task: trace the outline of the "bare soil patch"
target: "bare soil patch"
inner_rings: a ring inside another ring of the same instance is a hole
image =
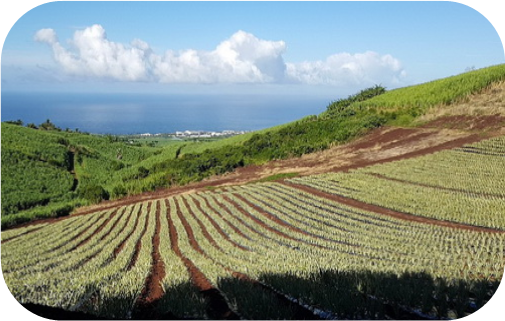
[[[478,116],[462,115],[449,115],[440,117],[434,120],[428,122],[421,127],[425,128],[439,128],[456,129],[474,131],[484,132],[493,131],[498,131],[505,126],[505,116],[498,114],[493,115],[482,115]]]
[[[462,189],[444,187],[433,185],[416,182],[400,179],[389,177],[380,174],[374,173],[366,173],[369,175],[382,179],[398,182],[405,184],[414,185],[424,187],[433,188],[439,190],[443,190],[452,192],[465,193],[485,198],[492,198],[490,199],[499,198],[505,198],[504,195],[489,193],[475,192]]]
[[[135,265],[137,261],[139,255],[142,248],[142,239],[144,236],[148,228],[149,224],[149,216],[150,210],[152,203],[148,203],[146,217],[145,223],[142,231],[136,244],[135,249],[129,264],[127,268],[127,271],[131,270]]]
[[[249,218],[264,229],[268,230],[272,232],[281,237],[292,240],[299,241],[301,240],[299,240],[274,228],[269,226],[262,221],[255,217],[249,213],[243,208],[238,204],[237,204],[232,200],[226,196],[223,196],[225,200],[233,204],[235,204],[236,208],[240,211],[240,213]],[[259,231],[258,233],[262,235]]]
[[[90,235],[86,238],[70,249],[69,252],[73,251],[79,247],[87,243],[93,237],[98,233],[100,233],[115,215],[117,214],[118,210],[115,210],[104,222],[93,231],[91,235]]]
[[[217,243],[207,230],[206,228],[201,221],[193,212],[194,211],[190,211],[189,210],[190,214],[197,223],[204,236],[211,244],[214,247],[218,250],[223,253],[225,253],[225,252]],[[186,199],[182,199],[185,206],[189,209],[189,205]]]

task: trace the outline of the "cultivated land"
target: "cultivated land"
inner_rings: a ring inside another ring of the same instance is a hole
[[[423,319],[458,318],[473,313],[485,304],[495,292],[502,278],[505,264],[505,138],[504,67],[495,67],[490,71],[501,75],[480,89],[450,100],[437,82],[405,89],[408,94],[433,88],[444,93],[443,101],[431,105],[432,97],[411,107],[395,90],[375,97],[390,109],[382,113],[386,119],[344,143],[332,144],[302,155],[259,164],[247,163],[248,139],[260,142],[267,136],[273,146],[278,133],[297,132],[308,141],[318,133],[310,129],[348,121],[347,117],[360,117],[359,124],[376,124],[371,115],[382,115],[374,98],[329,106],[327,115],[280,127],[257,136],[237,137],[228,146],[243,146],[245,164],[224,175],[205,176],[201,181],[128,196],[78,208],[72,215],[35,221],[2,231],[2,271],[8,287],[19,302],[39,314],[55,318],[89,318],[334,319]],[[308,147],[289,137],[291,157]],[[227,142],[213,142],[209,150],[200,152],[215,155]],[[139,175],[137,162],[132,161],[123,168]],[[159,161],[170,152],[167,148],[151,155]],[[140,150],[132,149],[120,163],[128,162]],[[137,176],[137,180],[147,179],[157,167],[146,166],[147,177]],[[171,158],[184,160],[182,146]],[[67,146],[76,154],[71,134]],[[80,164],[74,168],[67,166],[67,173],[78,172]],[[262,143],[261,155],[271,147]],[[215,156],[216,167],[222,165]],[[192,163],[194,156],[185,159]]]

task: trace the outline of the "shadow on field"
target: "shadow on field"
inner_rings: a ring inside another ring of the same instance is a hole
[[[425,273],[405,273],[399,276],[391,273],[378,273],[369,271],[351,272],[331,270],[322,270],[307,274],[304,278],[291,274],[282,274],[270,273],[261,275],[259,279],[263,284],[267,284],[279,291],[281,295],[261,284],[233,277],[220,279],[217,285],[226,298],[228,305],[244,319],[319,319],[320,317],[334,319],[428,319],[461,318],[478,310],[493,296],[499,285],[499,281],[484,280],[467,282],[460,280],[449,281],[441,279],[436,279]],[[60,309],[32,304],[22,304],[25,308],[42,317],[57,320],[134,319],[152,320],[159,319],[212,319],[212,307],[202,294],[188,281],[165,289],[165,293],[162,298],[147,305],[137,306],[135,296],[107,298],[97,290],[92,295],[85,298],[78,312],[71,312]],[[286,296],[298,299],[304,304],[323,312],[323,314],[316,315],[296,303],[292,303]]]
[[[495,294],[500,282],[484,280],[467,282],[463,280],[448,281],[443,279],[435,279],[427,273],[405,273],[399,276],[392,273],[380,273],[368,271],[349,271],[321,270],[317,272],[308,274],[303,278],[292,275],[270,273],[262,275],[260,279],[284,293],[289,293],[309,305],[331,312],[330,317],[341,319],[422,319],[461,318],[478,310]]]

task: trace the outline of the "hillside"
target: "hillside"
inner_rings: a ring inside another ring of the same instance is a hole
[[[323,114],[249,135],[200,145],[176,144],[162,148],[129,145],[117,137],[104,137],[51,130],[41,131],[2,122],[2,226],[18,223],[46,212],[48,216],[67,214],[52,210],[61,206],[78,207],[71,215],[23,224],[2,232],[2,271],[10,291],[25,307],[47,318],[174,319],[451,319],[475,313],[491,299],[501,282],[505,264],[505,64],[421,85],[387,92],[376,86],[330,104]],[[21,193],[15,194],[14,183],[32,196],[25,204]],[[40,184],[31,186],[22,169],[40,179]]]
[[[458,110],[466,115],[470,112],[463,104],[477,106],[471,93],[477,93],[481,96],[498,97],[505,78],[505,65],[499,65],[428,83],[387,92],[379,85],[328,105],[327,111],[318,116],[313,116],[265,130],[210,143],[175,143],[162,148],[143,146],[133,146],[118,137],[90,135],[61,131],[48,121],[37,130],[2,122],[2,227],[7,227],[34,219],[66,215],[76,208],[110,199],[116,199],[162,188],[181,186],[210,177],[235,171],[245,166],[246,172],[273,160],[290,159],[306,155],[310,158],[327,149],[352,140],[384,125],[418,126],[424,122]],[[500,107],[488,108],[473,107],[472,114],[482,115],[504,112]],[[299,168],[287,171],[300,172]]]

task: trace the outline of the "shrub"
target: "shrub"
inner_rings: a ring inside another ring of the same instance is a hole
[[[108,200],[109,198],[109,194],[102,186],[98,185],[89,185],[82,187],[79,191],[79,195],[80,197],[95,203],[100,201],[103,200]]]

